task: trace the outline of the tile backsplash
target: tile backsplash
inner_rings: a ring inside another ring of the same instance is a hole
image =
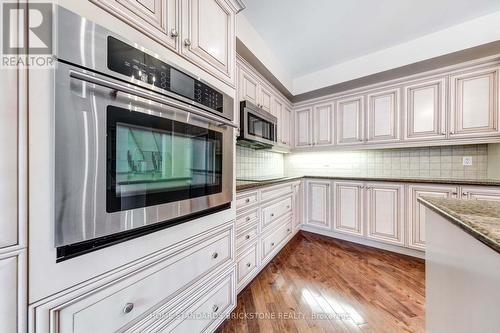
[[[246,147],[236,146],[236,179],[250,179],[271,178],[275,178],[284,176],[284,158],[283,154],[264,150],[254,150]]]
[[[373,150],[293,153],[284,156],[285,160],[285,175],[319,175],[383,177],[440,178],[463,179],[484,179],[488,177],[488,145],[468,145],[466,146],[453,146]],[[472,166],[463,166],[463,159],[466,155],[472,157]]]

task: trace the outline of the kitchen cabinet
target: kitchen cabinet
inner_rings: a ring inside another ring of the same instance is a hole
[[[277,115],[275,111],[272,107],[273,100],[273,96],[270,88],[267,87],[262,84],[258,87],[260,88],[259,97],[259,101],[258,105],[259,107],[277,117]]]
[[[297,110],[295,114],[295,147],[305,147],[312,146],[312,108],[308,107],[303,109]]]
[[[380,142],[395,141],[399,140],[399,118],[400,112],[399,89],[395,88],[389,90],[373,93],[367,95],[367,123],[368,133],[367,142]]]
[[[405,140],[425,140],[442,139],[446,138],[446,82],[444,78],[439,78],[411,84],[404,87],[404,109],[403,114],[404,120]]]
[[[486,187],[466,186],[461,187],[462,194],[461,192],[462,199],[482,200],[491,201],[500,201],[500,188],[494,187],[490,187],[484,188]]]
[[[332,103],[323,104],[315,105],[313,109],[313,136],[314,134],[313,144],[316,146],[332,145],[334,142],[333,138],[334,124],[334,107]]]
[[[290,126],[292,117],[291,113],[291,109],[289,107],[285,106],[279,101],[279,109],[281,111],[276,111],[278,115],[279,121],[278,120],[279,127],[278,129],[280,134],[279,139],[280,137],[280,144],[284,146],[290,147],[291,143],[290,139],[291,135],[291,128]],[[275,105],[278,105],[276,102]]]
[[[400,184],[393,184],[369,183],[365,186],[367,193],[366,207],[367,219],[367,237],[370,239],[397,245],[405,245],[404,232],[405,211],[404,213],[405,203],[404,186]]]
[[[331,199],[332,183],[328,180],[307,180],[305,184],[305,189],[307,192],[306,221],[305,222],[307,225],[325,229],[331,229]]]
[[[239,94],[238,94],[240,101],[249,101],[257,106],[258,103],[258,96],[259,84],[257,78],[251,74],[243,67],[239,66],[239,87],[238,85]]]
[[[357,97],[353,97],[343,98],[336,101],[337,123],[337,145],[355,145],[364,143],[364,99],[361,95]]]
[[[298,230],[302,222],[302,198],[301,187],[300,183],[297,183],[293,185],[292,190],[292,216],[293,226],[294,230]]]
[[[499,70],[497,67],[484,70],[479,70],[469,71],[451,76],[450,80],[451,90],[451,124],[450,138],[487,136],[499,134],[498,114],[499,110],[498,102],[499,92]]]
[[[26,255],[25,250],[4,254],[0,254],[0,295],[0,323],[3,332],[26,332],[26,316],[27,310],[26,289],[27,289],[25,277],[26,267]]]
[[[437,185],[409,185],[408,190],[408,226],[407,231],[408,243],[408,247],[418,250],[425,250],[426,244],[426,208],[418,200],[419,197],[429,197],[452,198],[457,198],[459,189],[455,186]]]
[[[333,228],[334,231],[359,236],[363,236],[364,232],[363,215],[364,200],[363,191],[363,182],[340,182],[334,181],[334,212],[335,216]]]

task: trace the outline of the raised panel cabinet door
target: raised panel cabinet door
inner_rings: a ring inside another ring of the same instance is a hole
[[[404,232],[404,223],[405,219],[404,210],[405,205],[404,192],[404,185],[382,184],[367,184],[367,212],[368,216],[367,221],[367,237],[371,239],[383,242],[390,243],[397,245],[405,245]]]
[[[442,139],[446,138],[446,86],[445,79],[434,79],[434,80],[418,83],[404,87],[404,94],[405,140]]]
[[[426,229],[426,207],[417,201],[419,197],[426,197],[449,198],[456,197],[458,192],[457,187],[453,186],[423,185],[410,185],[408,189],[408,229],[407,233],[408,241],[407,247],[418,250],[425,250],[426,246],[426,237],[425,233]]]
[[[2,332],[26,332],[26,317],[27,309],[26,298],[27,290],[25,273],[26,275],[26,256],[24,251],[13,253],[0,255],[0,326]]]
[[[331,226],[331,218],[330,214],[331,210],[331,181],[311,180],[306,181],[307,195],[307,217],[306,224],[312,226],[330,230]]]
[[[18,244],[18,103],[17,98],[18,72],[14,69],[2,69],[0,76],[0,100],[2,104],[0,126],[0,150],[2,154],[0,161],[0,248]]]
[[[353,98],[341,99],[336,102],[337,122],[337,144],[342,145],[347,145],[360,144],[364,143],[364,101],[364,97],[355,97]]]
[[[302,208],[301,210],[302,202],[300,187],[300,184],[296,184],[294,185],[293,186],[293,201],[292,205],[293,211],[292,210],[293,218],[293,225],[294,229],[296,229],[300,226],[302,217],[301,216]]]
[[[241,67],[239,73],[239,84],[238,88],[239,92],[239,97],[240,101],[249,101],[257,106],[258,102],[258,96],[259,84],[257,78],[251,74],[244,68]]]
[[[451,77],[451,137],[479,137],[487,135],[499,135],[498,115],[499,109],[498,105],[499,89],[499,68],[478,71],[457,75]]]
[[[399,101],[400,89],[390,89],[392,90],[369,94],[367,98],[368,106],[367,114],[368,132],[368,141],[372,142],[377,141],[394,141],[399,140],[399,123],[400,103]]]
[[[500,187],[492,186],[493,187],[463,186],[461,195],[463,199],[464,198],[476,200],[495,201],[500,201]]]
[[[280,117],[279,116],[275,111],[272,104],[273,102],[273,95],[270,89],[263,85],[260,85],[259,98],[259,106],[264,110],[272,114],[276,117]]]
[[[235,13],[225,0],[182,0],[182,45],[181,49],[183,54],[201,67],[218,77],[232,83],[234,74],[235,50]]]
[[[179,32],[180,28],[179,11],[179,0],[89,0],[98,5],[125,22],[145,34],[151,37],[160,43],[174,50],[178,50],[179,44]]]
[[[312,145],[312,137],[311,133],[312,121],[312,108],[301,109],[296,111],[295,116],[295,147],[306,147]]]
[[[332,102],[327,104],[315,105],[313,114],[314,122],[313,132],[315,137],[314,141],[315,145],[333,145],[333,119],[334,117],[333,106]]]
[[[334,213],[335,217],[334,221],[333,230],[336,232],[346,233],[358,236],[363,236],[364,232],[363,217],[363,182],[334,182]]]
[[[283,103],[280,99],[276,98],[274,98],[272,103],[274,104],[272,108],[274,112],[274,114],[277,119],[277,137],[278,135],[277,141],[279,145],[284,145],[283,134],[284,118]]]
[[[281,126],[278,126],[282,129],[280,130],[281,134],[281,140],[282,144],[286,146],[290,146],[291,129],[290,125],[291,121],[291,109],[287,107],[283,107],[281,110],[281,115],[280,120]]]

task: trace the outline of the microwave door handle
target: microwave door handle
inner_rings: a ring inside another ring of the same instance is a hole
[[[183,104],[177,103],[169,99],[158,96],[151,93],[144,92],[135,88],[131,88],[121,84],[116,83],[84,73],[70,70],[70,77],[76,79],[111,89],[132,95],[156,102],[162,104],[174,107],[209,120],[219,123],[220,125],[238,128],[238,126],[231,122],[209,114],[199,110],[187,107]]]

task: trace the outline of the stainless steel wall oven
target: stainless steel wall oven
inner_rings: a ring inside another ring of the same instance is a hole
[[[64,9],[58,8],[58,61],[55,77],[54,151],[55,159],[54,187],[55,211],[55,244],[59,261],[220,210],[227,208],[232,200],[234,139],[233,128],[233,99],[195,76],[180,69],[163,59],[95,24]]]

